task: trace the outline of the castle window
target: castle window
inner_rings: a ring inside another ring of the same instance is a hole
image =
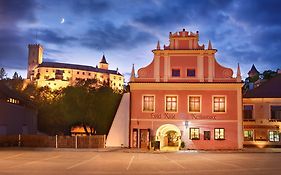
[[[48,69],[45,71],[48,72]]]
[[[172,77],[180,77],[180,69],[172,69]]]
[[[70,74],[70,71],[67,72]]]
[[[122,80],[121,76],[120,78],[119,76],[119,80]]]
[[[91,76],[91,73],[88,73],[89,76]]]
[[[85,72],[82,72],[83,75],[85,75]]]
[[[76,73],[79,74],[79,71]]]
[[[195,69],[187,69],[187,76],[190,77],[195,77]]]
[[[113,77],[115,81],[116,77],[116,76]]]

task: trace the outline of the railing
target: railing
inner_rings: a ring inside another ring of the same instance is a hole
[[[82,136],[58,136],[32,135],[12,135],[10,136],[0,136],[0,146],[5,147],[16,147],[14,146],[23,147],[44,147],[63,148],[105,148],[106,136],[104,135]]]

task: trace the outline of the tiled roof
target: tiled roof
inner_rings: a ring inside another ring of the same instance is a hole
[[[254,64],[253,64],[250,71],[249,70],[248,75],[251,74],[259,74],[259,72],[256,68]]]
[[[110,70],[102,69],[95,67],[83,65],[71,64],[64,63],[52,62],[44,62],[40,64],[39,63],[38,67],[44,67],[57,68],[61,68],[72,69],[88,71],[103,73],[111,74],[122,75],[116,70]]]
[[[258,87],[251,90],[249,90],[242,96],[245,98],[281,98],[281,74],[278,74],[278,75],[263,83]]]
[[[100,63],[108,64],[104,55],[103,55],[101,60]]]

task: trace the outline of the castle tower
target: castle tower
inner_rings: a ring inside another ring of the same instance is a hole
[[[31,79],[31,77],[32,77],[34,73],[34,69],[40,64],[43,62],[43,47],[39,44],[29,44],[28,47],[28,66],[27,75],[27,79]]]
[[[108,69],[108,64],[104,55],[103,54],[101,61],[100,60],[98,68],[103,69],[109,70]]]

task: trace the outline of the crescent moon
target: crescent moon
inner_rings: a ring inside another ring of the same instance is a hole
[[[60,23],[62,24],[66,21],[64,20],[66,19],[62,18]]]

